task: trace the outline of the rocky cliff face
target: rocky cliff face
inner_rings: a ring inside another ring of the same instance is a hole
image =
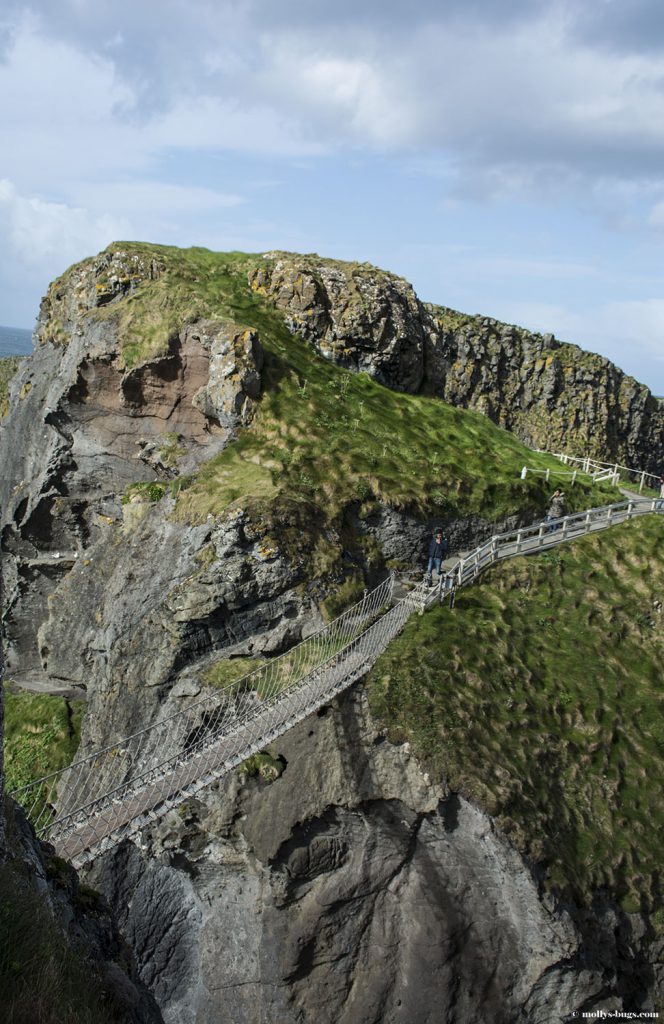
[[[403,511],[378,507],[360,520],[352,504],[339,522],[328,523],[315,506],[280,498],[267,509],[252,501],[193,526],[174,515],[173,477],[178,486],[234,438],[236,430],[250,422],[260,396],[264,354],[258,331],[220,315],[173,321],[156,351],[149,346],[138,362],[122,317],[140,286],[159,287],[165,270],[159,260],[119,249],[71,269],[49,292],[42,305],[35,355],[24,361],[12,383],[12,413],[1,425],[0,505],[2,509],[8,672],[12,677],[87,687],[90,709],[83,742],[104,743],[161,714],[171,691],[182,700],[197,692],[188,668],[204,668],[206,656],[272,654],[321,625],[320,601],[343,580],[349,557],[370,583],[388,559],[419,561],[430,524]],[[377,305],[365,311],[365,329],[376,321],[376,337],[366,347],[369,360],[374,342],[394,366],[412,366],[408,387],[420,387],[416,350],[424,335],[416,319],[418,302],[402,283],[387,284],[376,271]],[[486,535],[497,526],[474,516],[448,523],[453,549]],[[324,547],[327,571],[312,585],[312,566],[319,543]],[[373,556],[351,538],[370,540]],[[136,700],[120,703],[118,696],[130,689]],[[377,318],[381,309],[390,324],[381,327]],[[321,347],[327,346],[321,321]]]
[[[308,339],[323,356],[353,370],[367,372],[388,387],[415,393],[423,389],[454,405],[477,409],[533,447],[576,454],[588,454],[657,473],[664,460],[664,413],[649,391],[604,358],[560,342],[550,334],[540,335],[487,318],[468,316],[443,307],[421,303],[408,282],[365,264],[343,264],[308,256],[276,253],[251,275],[252,288],[268,296],[285,313],[290,330]]]
[[[99,894],[80,882],[72,868],[53,855],[52,848],[39,842],[17,806],[7,800],[7,848],[0,862],[0,989],[3,1020],[58,1022],[65,1020],[112,1022],[119,1024],[164,1024],[156,1003],[139,978],[132,952],[120,935],[108,907]]]
[[[325,1024],[504,1024],[551,1024],[581,1010],[648,1007],[658,955],[638,915],[627,917],[605,905],[586,917],[542,897],[530,869],[487,816],[421,773],[406,746],[392,747],[372,722],[360,687],[288,733],[271,750],[286,768],[275,782],[228,777],[215,790],[185,806],[142,835],[139,847],[128,843],[102,859],[91,872],[92,883],[104,892],[140,962],[141,977],[155,994],[168,1024],[298,1024],[315,1021]]]
[[[175,515],[175,490],[227,445],[258,410],[267,362],[260,330],[199,299],[210,280],[189,280],[185,313],[165,289],[165,259],[116,247],[56,281],[43,304],[36,351],[12,381],[12,406],[0,438],[2,509],[9,675],[86,688],[88,703],[82,741],[84,752],[134,731],[190,702],[206,685],[205,670],[219,657],[273,655],[320,626],[322,601],[342,583],[349,564],[368,584],[385,572],[385,560],[418,561],[430,524],[405,510],[378,505],[361,518],[352,502],[333,523],[308,501],[240,501],[195,523]],[[125,846],[99,864],[93,877],[107,894],[168,1022],[331,1021],[549,1021],[569,1007],[639,1005],[653,988],[652,956],[638,918],[628,920],[605,908],[584,922],[542,900],[529,867],[481,813],[421,775],[405,749],[391,747],[369,720],[358,694],[290,734],[275,751],[287,768],[271,786],[233,778],[143,836],[140,848]],[[274,254],[257,260],[241,284],[270,299],[322,356],[411,394],[423,390],[479,407],[490,391],[495,403],[484,411],[520,431],[530,430],[541,409],[549,445],[559,410],[561,441],[571,436],[562,412],[572,393],[545,384],[559,372],[542,354],[557,347],[550,339],[509,338],[488,324],[486,343],[445,312],[422,306],[407,283],[370,268]],[[644,462],[661,446],[661,426],[644,393],[624,410],[608,388],[579,415],[579,423],[609,425],[611,453]],[[448,523],[452,548],[468,545],[501,525],[469,517]],[[128,313],[153,288],[166,325],[144,318],[140,337]],[[574,369],[573,380],[593,387],[609,375],[625,400],[630,388],[601,360],[595,370]],[[326,564],[312,573],[322,545]],[[630,979],[625,962],[631,954],[637,964]]]

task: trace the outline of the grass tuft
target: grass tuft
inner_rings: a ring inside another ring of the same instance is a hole
[[[6,416],[9,406],[9,386],[12,379],[18,371],[22,357],[7,357],[0,359],[0,420]]]

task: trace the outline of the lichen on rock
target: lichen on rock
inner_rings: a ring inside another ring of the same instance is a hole
[[[208,381],[194,395],[192,402],[208,419],[216,420],[225,427],[246,426],[250,421],[261,390],[261,372],[263,367],[264,353],[256,330],[226,322],[201,321],[185,329],[186,336],[201,342],[210,355],[210,361]]]

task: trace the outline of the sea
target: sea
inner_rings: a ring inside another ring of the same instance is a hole
[[[0,326],[0,358],[4,358],[8,356],[23,355],[29,355],[32,351],[32,332],[28,329]]]

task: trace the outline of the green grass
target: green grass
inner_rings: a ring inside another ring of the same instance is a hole
[[[240,307],[251,311],[251,291],[247,282],[247,274],[250,268],[261,264],[261,257],[242,253],[215,253],[203,248],[182,249],[145,243],[117,242],[106,251],[127,253],[155,260],[163,269],[160,277],[142,283],[122,301],[98,308],[91,315],[97,319],[115,321],[118,325],[125,365],[130,366],[168,352],[169,343],[179,332],[184,324],[203,318],[234,319]],[[61,291],[63,278],[55,283]],[[66,276],[78,269],[73,266]]]
[[[239,774],[248,778],[257,778],[266,784],[275,781],[283,772],[285,765],[283,761],[274,757],[266,751],[249,756],[247,760],[242,763],[237,769]]]
[[[265,664],[265,659],[246,657],[221,658],[208,666],[201,674],[201,680],[207,685],[222,689],[228,688],[232,684],[261,667]]]
[[[289,335],[279,337],[276,326],[271,338],[280,337],[281,356],[272,359],[268,385],[253,425],[239,435],[238,441],[204,466],[178,502],[179,515],[197,521],[245,497],[268,498],[281,493],[323,506],[328,516],[336,516],[351,501],[368,504],[374,501],[443,517],[477,514],[492,520],[528,506],[534,512],[543,510],[553,489],[539,476],[520,481],[521,466],[560,468],[556,461],[529,451],[512,435],[495,426],[481,414],[454,408],[434,398],[401,394],[386,389],[363,374],[352,374],[320,359],[308,345]],[[581,508],[617,499],[615,489],[593,487],[587,480],[568,489],[572,507]]]
[[[14,693],[5,686],[4,754],[7,792],[26,785],[51,772],[67,766],[74,758],[79,742],[81,721],[84,711],[84,701],[70,701],[70,713],[64,698],[21,691]]]
[[[18,371],[22,357],[7,357],[5,358],[0,358],[0,420],[7,414],[9,404],[9,386],[12,379]]]
[[[242,499],[269,503],[279,495],[316,506],[329,521],[351,501],[368,503],[374,500],[442,517],[475,513],[493,519],[524,508],[541,513],[551,491],[540,478],[518,479],[522,464],[543,468],[559,466],[554,460],[530,452],[512,435],[494,425],[481,414],[454,408],[432,397],[403,395],[386,389],[363,374],[352,374],[319,357],[310,345],[288,332],[282,315],[249,279],[252,271],[267,264],[262,256],[121,242],[108,249],[156,261],[163,270],[159,279],[144,282],[120,301],[93,310],[90,317],[116,322],[126,365],[164,353],[185,324],[204,317],[256,327],[266,354],[263,397],[251,428],[241,431],[236,442],[201,468],[178,498],[176,516],[198,522]],[[576,486],[571,501],[574,508],[607,501],[613,490],[592,488],[587,482]],[[78,270],[74,266],[52,288],[61,295],[67,278]]]
[[[446,776],[451,787],[485,808],[528,856],[546,867],[548,884],[588,901],[595,890],[606,887],[627,909],[657,905],[658,877],[664,855],[664,804],[661,787],[664,763],[664,620],[659,603],[664,593],[664,531],[655,517],[624,525],[534,558],[513,560],[489,571],[478,584],[460,592],[454,612],[441,607],[413,620],[372,670],[368,683],[372,710],[396,741],[410,740],[418,757],[434,774]]]

